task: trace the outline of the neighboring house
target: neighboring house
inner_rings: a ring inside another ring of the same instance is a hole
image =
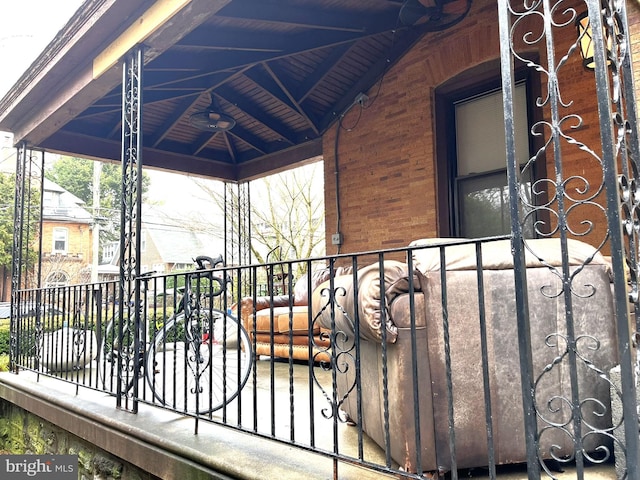
[[[42,231],[44,236],[42,243],[42,286],[66,285],[87,280],[86,276],[90,273],[92,236],[91,231],[91,214],[82,207],[83,201],[50,180],[45,179],[43,197],[43,218]],[[16,150],[13,144],[13,134],[0,130],[0,173],[13,174],[16,168]],[[9,301],[11,292],[11,266],[0,268],[0,300]],[[31,277],[27,283],[32,286],[32,282]],[[32,155],[41,155],[35,151]],[[38,163],[42,159],[33,159]]]
[[[224,245],[222,240],[209,233],[189,231],[180,226],[168,225],[162,219],[151,214],[143,215],[141,234],[141,273],[153,271],[159,274],[182,271],[194,268],[194,260],[196,256],[203,255],[214,257],[224,252]],[[102,261],[98,271],[101,280],[117,279],[119,275],[119,240],[103,246]]]
[[[52,181],[45,178],[43,196],[42,229],[42,285],[46,287],[83,283],[90,281],[92,257],[92,241],[93,219],[91,214],[83,207],[84,202]]]
[[[145,225],[142,230],[142,258],[141,271],[154,271],[160,273],[166,273],[185,270],[193,268],[195,258],[200,255],[214,257],[224,252],[224,247],[221,239],[216,239],[205,233],[192,232],[184,230],[179,227],[159,226],[153,226]]]

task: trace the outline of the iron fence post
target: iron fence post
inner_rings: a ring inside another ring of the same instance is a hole
[[[143,81],[142,77],[143,67],[143,47],[139,44],[127,54],[123,62],[122,105],[122,189],[120,253],[119,316],[122,324],[125,319],[135,318],[134,351],[132,358],[127,358],[127,363],[131,362],[132,373],[124,372],[122,362],[118,366],[118,378],[131,375],[133,381],[132,412],[137,413],[138,376],[140,368],[140,359],[137,353],[140,349],[140,337],[139,333],[140,311],[140,275],[141,241],[142,173],[142,127]],[[122,381],[118,381],[117,404],[121,408],[123,394],[126,398],[128,392],[122,392]]]
[[[508,187],[510,198],[511,227],[512,235],[511,245],[514,262],[516,309],[519,342],[521,382],[528,477],[530,479],[540,478],[540,469],[537,457],[537,420],[533,400],[533,386],[531,346],[524,243],[519,211],[520,207],[518,177],[519,173],[516,155],[513,104],[513,88],[514,84],[513,61],[511,46],[511,15],[508,0],[498,0],[501,66],[504,113]]]
[[[16,358],[19,354],[18,349],[18,345],[19,325],[18,321],[19,315],[19,291],[22,285],[23,255],[24,209],[25,200],[24,196],[25,186],[25,174],[27,158],[27,146],[25,142],[22,142],[17,146],[14,209],[13,252],[12,259],[12,277],[11,300],[10,335],[10,370],[17,372]]]

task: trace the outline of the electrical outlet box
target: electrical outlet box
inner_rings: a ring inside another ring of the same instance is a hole
[[[340,233],[334,233],[333,235],[332,233],[331,239],[332,245],[341,245],[342,243],[342,234]]]
[[[368,100],[369,99],[367,95],[363,93],[359,93],[356,97],[355,102],[360,105],[363,106]]]

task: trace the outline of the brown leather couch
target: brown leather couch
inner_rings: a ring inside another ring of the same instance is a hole
[[[478,280],[474,245],[447,247],[445,273],[441,269],[439,248],[413,251],[415,270],[410,276],[406,264],[388,261],[384,265],[384,284],[381,289],[377,264],[357,271],[357,295],[352,275],[338,277],[316,288],[313,298],[314,320],[324,329],[335,325],[331,355],[338,371],[338,396],[341,410],[356,423],[402,467],[409,471],[449,471],[453,464],[450,450],[449,409],[446,368],[447,345],[450,355],[456,462],[458,468],[485,466],[489,463],[481,346]],[[557,240],[535,240],[527,242],[535,253],[527,255],[527,270],[532,349],[540,439],[540,458],[573,456],[573,442],[561,425],[571,429],[569,409],[563,399],[571,399],[566,342],[565,305],[561,278],[556,275],[562,260]],[[510,246],[507,240],[483,245],[484,304],[487,338],[489,388],[496,464],[526,462],[514,280]],[[618,357],[609,265],[591,246],[571,240],[569,260],[574,277],[571,287],[578,353],[578,394],[582,402],[584,449],[590,452],[610,441],[603,435],[593,434],[591,425],[601,429],[611,425],[609,383],[598,374],[615,366]],[[443,276],[446,282],[447,335],[444,329]],[[354,364],[357,350],[360,356],[360,378]],[[417,423],[419,422],[420,466],[418,460]],[[327,308],[334,301],[337,308]]]
[[[305,274],[297,280],[290,295],[279,295],[252,297],[246,297],[233,307],[234,313],[240,317],[245,328],[249,334],[252,342],[255,338],[256,354],[278,358],[290,358],[298,360],[308,360],[311,356],[314,361],[329,360],[324,352],[330,345],[327,335],[321,335],[320,325],[316,323],[310,328],[309,298],[308,291],[314,289],[329,278],[331,273],[329,268],[313,271],[309,281],[309,275]],[[341,275],[351,272],[351,268],[337,268],[334,273]]]

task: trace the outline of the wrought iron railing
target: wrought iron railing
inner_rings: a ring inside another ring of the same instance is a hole
[[[496,238],[478,242],[427,241],[402,249],[283,262],[288,271],[295,271],[301,262],[310,275],[290,281],[288,295],[260,297],[256,289],[258,273],[275,265],[258,265],[200,270],[169,275],[142,275],[135,283],[140,295],[132,294],[120,309],[117,282],[18,292],[12,343],[15,372],[29,370],[113,395],[119,404],[135,412],[140,402],[278,441],[383,472],[393,472],[420,479],[423,473],[451,471],[454,477],[469,467],[486,466],[494,478],[500,464],[528,461],[523,426],[525,416],[521,392],[520,343],[515,319],[516,291],[510,239]],[[614,444],[624,452],[623,419],[611,417],[611,403],[622,402],[621,389],[609,372],[619,362],[609,262],[599,251],[581,242],[569,242],[572,262],[563,265],[561,243],[553,238],[526,242],[531,351],[532,400],[537,421],[536,458],[553,477],[549,462],[589,471],[585,463],[612,464]],[[566,325],[564,292],[569,287],[575,324]],[[634,452],[626,452],[628,461],[637,461]],[[303,299],[299,292],[313,292]]]
[[[123,197],[121,229],[121,277],[118,282],[53,289],[26,290],[31,233],[26,206],[27,144],[18,146],[12,290],[11,365],[16,372],[27,369],[112,394],[118,406],[135,412],[140,401],[378,470],[419,477],[424,471],[457,471],[472,465],[488,465],[490,477],[495,477],[497,464],[526,461],[529,478],[556,476],[550,465],[571,464],[582,479],[589,464],[622,461],[622,477],[638,478],[639,447],[635,368],[638,301],[638,131],[626,3],[616,0],[510,2],[497,1],[512,238],[505,244],[496,239],[450,245],[438,244],[301,261],[309,272],[325,268],[326,282],[317,289],[314,281],[289,278],[285,296],[257,297],[258,273],[282,265],[287,272],[297,271],[295,261],[167,276],[142,276],[140,270],[141,135],[142,49],[137,46],[125,62],[123,76]],[[514,62],[538,76],[542,92],[530,106],[543,112],[529,133],[542,141],[528,159],[516,158],[514,119]],[[595,49],[593,77],[596,106],[578,107],[585,91],[576,89],[572,62],[588,30],[576,34],[575,22],[587,11]],[[249,252],[247,225],[242,225],[237,260]],[[524,239],[532,222],[535,235],[553,243],[551,247]],[[233,217],[248,220],[246,194]],[[299,286],[315,293],[305,302],[295,296]],[[582,238],[597,248],[584,248],[573,239]],[[621,416],[611,414],[615,402],[622,403]],[[531,189],[524,189],[521,178],[532,178]],[[377,445],[375,452],[364,448],[369,441]],[[620,363],[620,382],[612,369]],[[229,290],[219,291],[230,276]],[[181,286],[190,293],[181,301]]]

